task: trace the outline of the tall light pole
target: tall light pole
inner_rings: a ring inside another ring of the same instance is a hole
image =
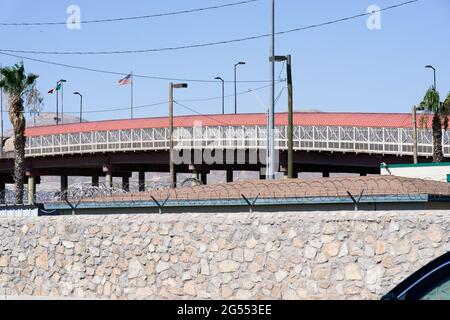
[[[173,95],[173,89],[176,88],[186,88],[189,86],[185,83],[181,83],[177,84],[170,83],[169,86],[169,168],[171,183],[171,188],[176,188],[176,174],[174,165],[173,160],[173,151],[174,147],[173,138],[173,100],[174,102]]]
[[[292,73],[292,63],[291,54],[286,56],[276,56],[272,57],[270,61],[279,62],[286,61],[287,76],[288,96],[288,128],[287,132],[288,144],[288,178],[290,179],[294,178],[293,152],[293,96]]]
[[[83,102],[83,96],[82,94],[78,92],[75,92],[72,94],[80,96],[80,123],[82,123],[82,118]]]
[[[67,81],[63,79],[59,80],[59,82],[61,85],[61,123],[64,123],[64,83],[68,82]],[[58,95],[58,92],[57,93]]]
[[[422,110],[423,110],[423,107],[419,107],[413,106],[412,111],[412,117],[413,133],[413,137],[412,135],[413,141],[413,163],[416,164],[418,163],[418,150],[417,131],[417,111]]]
[[[436,83],[436,70],[433,66],[429,65],[428,65],[426,66],[425,67],[425,68],[432,69],[434,74],[434,89],[437,90]]]
[[[225,88],[225,84],[224,80],[220,77],[216,77],[215,80],[220,80],[222,83],[222,114],[225,114],[225,109],[224,98]]]
[[[275,151],[275,139],[274,135],[275,127],[275,59],[270,59],[270,75],[271,79],[270,98],[270,103],[268,125],[268,140],[267,165],[267,169],[266,180],[275,180],[275,159],[274,155]],[[275,57],[275,0],[271,0],[270,12],[271,20],[271,25],[270,50],[270,57]]]
[[[240,61],[234,65],[234,87],[235,105],[235,114],[237,114],[237,70],[236,72],[237,66],[241,65],[245,65],[247,63]]]
[[[413,163],[416,164],[418,163],[418,152],[417,147],[418,149],[417,138],[417,115],[416,117],[417,111],[416,113],[417,109],[416,106],[413,106],[412,111],[412,117],[413,133],[413,137],[412,135],[413,141]]]
[[[58,90],[59,80],[56,84],[55,91],[56,89],[56,116],[55,121],[56,119],[56,125],[60,124],[59,123],[59,103],[58,98],[59,100],[59,94]]]

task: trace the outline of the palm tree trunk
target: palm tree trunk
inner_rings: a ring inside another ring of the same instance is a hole
[[[9,114],[11,122],[13,126],[14,132],[14,145],[15,153],[14,174],[15,182],[16,200],[16,204],[23,204],[24,185],[25,177],[25,129],[26,125],[25,118],[23,112],[23,99],[19,96],[10,96],[9,101]]]
[[[442,162],[444,159],[442,147],[442,125],[439,113],[435,112],[432,123],[433,141],[433,162]]]

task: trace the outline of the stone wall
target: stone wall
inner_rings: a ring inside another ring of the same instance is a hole
[[[304,299],[378,299],[411,273],[449,250],[450,220],[448,211],[413,212],[345,212],[206,214],[50,217],[30,218],[0,218],[0,296],[34,296],[78,298],[133,299]]]

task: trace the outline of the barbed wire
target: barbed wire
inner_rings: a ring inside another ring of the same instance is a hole
[[[173,206],[186,205],[198,205],[198,202],[209,202],[220,201],[220,205],[245,205],[244,199],[258,199],[256,204],[269,200],[279,204],[298,203],[349,203],[361,195],[361,201],[365,203],[373,203],[380,200],[391,201],[413,201],[422,200],[421,196],[430,196],[438,200],[445,196],[450,196],[450,186],[445,182],[433,181],[429,179],[416,179],[391,176],[314,179],[303,180],[299,179],[291,179],[271,181],[259,180],[248,180],[226,184],[208,185],[202,185],[200,180],[193,178],[188,178],[178,184],[176,189],[171,189],[169,184],[156,182],[145,185],[148,190],[139,192],[130,191],[131,185],[114,184],[110,187],[102,183],[95,186],[91,184],[82,183],[74,185],[62,192],[58,191],[38,192],[32,202],[38,204],[67,204],[75,209],[81,204],[97,203],[106,202],[111,204],[118,203],[132,205],[153,202],[157,204],[175,202]],[[0,206],[14,206],[16,197],[13,190],[5,190],[0,195]],[[24,195],[24,203],[29,203],[27,191]],[[144,185],[140,185],[138,190],[143,190]]]

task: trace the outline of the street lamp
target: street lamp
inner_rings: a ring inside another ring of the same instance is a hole
[[[63,79],[62,79],[57,82],[61,84],[61,123],[64,123],[64,83],[68,82],[67,81]],[[58,92],[57,93],[58,95]]]
[[[224,84],[225,83],[224,80],[220,77],[216,77],[215,80],[220,80],[222,83],[222,114],[225,114],[224,99],[224,91],[225,93]]]
[[[428,65],[426,66],[425,67],[425,68],[432,69],[434,74],[434,90],[437,90],[436,83],[436,70],[433,66],[429,65]]]
[[[412,111],[412,115],[413,135],[413,162],[414,164],[418,164],[418,147],[417,134],[417,111],[422,111],[425,109],[421,106],[417,107],[418,106],[413,106]]]
[[[293,96],[292,75],[292,71],[291,54],[286,56],[274,56],[270,58],[270,62],[281,62],[286,61],[287,78],[288,94],[288,128],[287,132],[288,144],[288,178],[290,179],[294,178],[293,152]]]
[[[173,149],[174,145],[173,140],[173,101],[174,103],[173,94],[173,89],[176,88],[187,88],[189,84],[183,83],[176,84],[170,83],[169,86],[169,167],[171,183],[171,188],[176,188],[176,175],[173,160]]]
[[[80,96],[80,123],[82,123],[82,117],[83,101],[83,96],[82,94],[78,92],[75,92],[72,94]]]
[[[236,63],[234,66],[234,84],[235,102],[235,114],[237,114],[237,82],[236,80],[237,76],[236,72],[237,66],[241,65],[245,65],[246,63],[241,61],[241,62]]]

